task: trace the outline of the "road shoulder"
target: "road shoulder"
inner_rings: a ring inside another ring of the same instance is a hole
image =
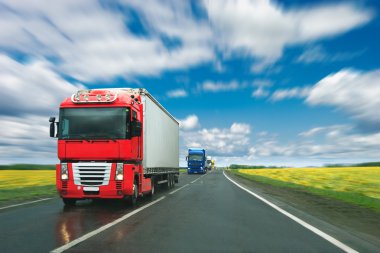
[[[328,233],[338,237],[342,242],[353,243],[359,247],[364,251],[376,251],[380,246],[380,214],[374,211],[347,203],[337,200],[315,195],[302,190],[271,185],[246,179],[238,176],[226,170],[227,175],[243,186],[262,196],[278,206],[317,227]]]

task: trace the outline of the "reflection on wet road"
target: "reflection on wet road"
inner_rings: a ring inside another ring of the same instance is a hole
[[[47,201],[8,209],[0,211],[0,243],[2,252],[47,252],[60,246],[113,221],[134,210],[151,202],[151,200],[143,197],[135,208],[129,207],[124,201],[106,200],[100,200],[92,201],[90,200],[78,201],[76,207],[65,207],[59,198],[54,198]],[[128,232],[133,231],[134,226],[127,226],[116,233],[112,241],[117,241],[125,236]],[[184,185],[198,176],[193,176],[181,175],[180,182],[175,189]],[[158,191],[153,200],[169,193],[169,191],[163,189]]]

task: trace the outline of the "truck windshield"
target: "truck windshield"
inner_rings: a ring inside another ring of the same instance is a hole
[[[189,160],[190,161],[203,161],[203,155],[199,154],[200,155],[195,154],[189,155],[188,161]]]
[[[105,108],[68,108],[60,110],[60,122],[58,132],[59,132],[58,137],[61,139],[124,139],[129,137],[129,129],[130,117],[129,108],[116,108],[109,107]]]

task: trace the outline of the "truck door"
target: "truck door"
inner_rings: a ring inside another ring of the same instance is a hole
[[[132,151],[131,149],[133,159],[136,159],[140,157],[140,139],[142,139],[138,136],[134,136],[132,135],[131,141]],[[138,113],[134,110],[132,110],[132,121],[141,121],[138,118]]]

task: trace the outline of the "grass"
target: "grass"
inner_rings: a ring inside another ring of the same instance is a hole
[[[38,198],[43,197],[56,195],[55,176],[55,170],[0,170],[0,202],[17,200],[25,200]]]
[[[14,164],[12,165],[0,165],[0,170],[55,170],[55,165],[47,165],[29,164]]]
[[[302,189],[315,194],[332,198],[369,208],[380,212],[380,167],[348,167],[343,168],[300,168],[278,169],[271,169],[249,170],[245,169],[235,170],[231,170],[231,172],[245,178],[256,181],[278,186]]]

